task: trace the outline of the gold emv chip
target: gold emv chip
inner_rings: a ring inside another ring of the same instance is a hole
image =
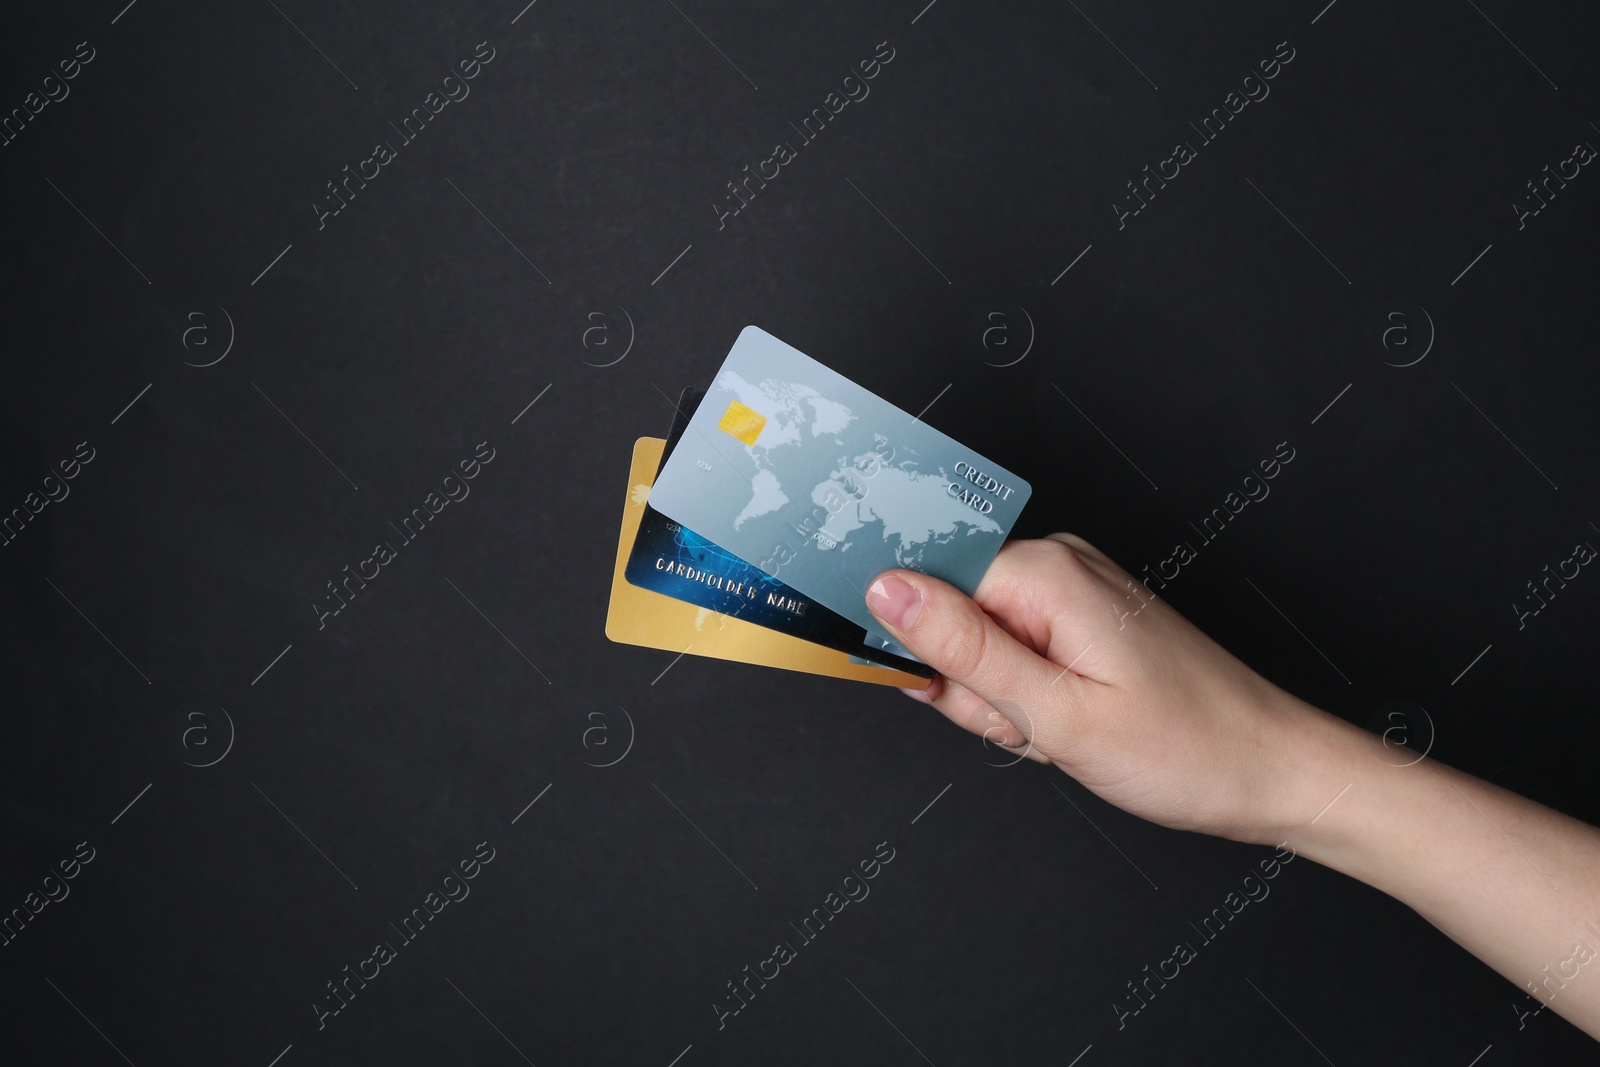
[[[754,445],[766,423],[766,417],[737,400],[732,400],[718,423],[718,428],[729,434],[749,447]]]

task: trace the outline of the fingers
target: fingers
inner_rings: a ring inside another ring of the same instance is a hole
[[[1002,627],[1049,660],[1064,663],[1060,656],[1074,657],[1088,643],[1097,641],[1106,619],[1115,622],[1110,606],[1122,597],[1111,593],[1095,559],[1062,539],[1050,538],[1009,542],[1004,545],[977,588],[974,598]]]
[[[1059,532],[1048,535],[1046,539],[1060,542],[1072,548],[1079,554],[1101,563],[1112,564],[1111,559],[1093,545],[1083,538],[1075,534],[1064,532]]]
[[[1014,756],[1047,765],[1053,761],[1034,745],[1029,730],[1021,728],[1012,720],[1017,719],[1031,727],[1031,720],[1015,711],[1012,716],[1005,716],[969,690],[942,677],[936,677],[929,686],[922,689],[901,688],[900,691],[920,703],[931,704],[957,725],[980,737],[990,745]]]
[[[928,701],[955,724],[1001,747],[1017,747],[1026,745],[1029,739],[1020,728],[981,697],[965,687],[941,677],[938,687]]]
[[[1051,683],[1060,670],[1013,638],[968,597],[941,580],[903,569],[882,573],[867,591],[866,605],[897,641],[949,680],[992,706],[1029,706]]]
[[[1003,750],[1020,759],[1026,759],[1047,766],[1052,765],[1054,761],[1029,742],[1026,746],[1019,748],[1006,748]]]
[[[925,691],[906,691],[920,702],[931,704],[956,724],[1015,755],[1047,763],[1065,757],[1095,704],[1095,692],[1113,680],[1117,633],[1128,611],[1113,595],[1125,574],[1096,548],[1074,535],[1062,534],[1041,540],[1009,542],[1002,548],[971,599],[937,578],[905,570],[884,572],[869,588],[865,605],[897,641],[941,673]]]
[[[1051,760],[1036,745],[1034,735],[1034,720],[1022,707],[1013,705],[1002,711],[966,687],[943,679],[943,684],[932,703],[948,718],[968,731],[981,737],[988,745],[1020,758],[1027,758],[1047,765]]]
[[[1055,534],[1048,538],[1006,542],[976,589],[974,599],[1000,626],[1053,663],[1071,667],[1073,674],[1102,684],[1114,684],[1128,666],[1126,652],[1129,621],[1157,602],[1157,595],[1091,545],[1071,534]]]

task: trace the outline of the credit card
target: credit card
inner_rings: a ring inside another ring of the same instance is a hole
[[[750,325],[742,331],[652,488],[649,501],[658,511],[870,631],[877,627],[864,602],[866,588],[879,572],[899,566],[934,575],[972,594],[1032,492],[1026,481],[760,329]]]
[[[867,642],[864,628],[659,512],[647,503],[625,570],[625,579],[634,585],[884,665],[931,679],[936,671],[920,662]],[[666,450],[670,457],[705,391],[686,388],[681,396]]]
[[[868,663],[852,663],[847,654],[631,585],[624,578],[625,565],[640,524],[652,478],[661,462],[665,441],[654,438],[641,438],[635,443],[615,563],[605,633],[613,641],[667,651],[770,666],[793,671],[905,688],[924,689],[930,679]]]

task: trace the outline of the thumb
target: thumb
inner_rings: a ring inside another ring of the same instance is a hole
[[[977,603],[949,584],[927,575],[902,569],[881,573],[866,592],[866,606],[899,643],[950,680],[966,688],[995,707],[1033,708],[1061,670],[1016,640],[984,612]],[[1027,724],[1015,724],[1032,734]]]

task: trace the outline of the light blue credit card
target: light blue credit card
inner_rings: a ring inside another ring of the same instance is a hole
[[[753,325],[743,329],[650,492],[650,505],[871,632],[878,627],[864,603],[865,590],[877,574],[892,568],[908,568],[939,577],[969,594],[974,591],[1032,492],[1026,481]]]

